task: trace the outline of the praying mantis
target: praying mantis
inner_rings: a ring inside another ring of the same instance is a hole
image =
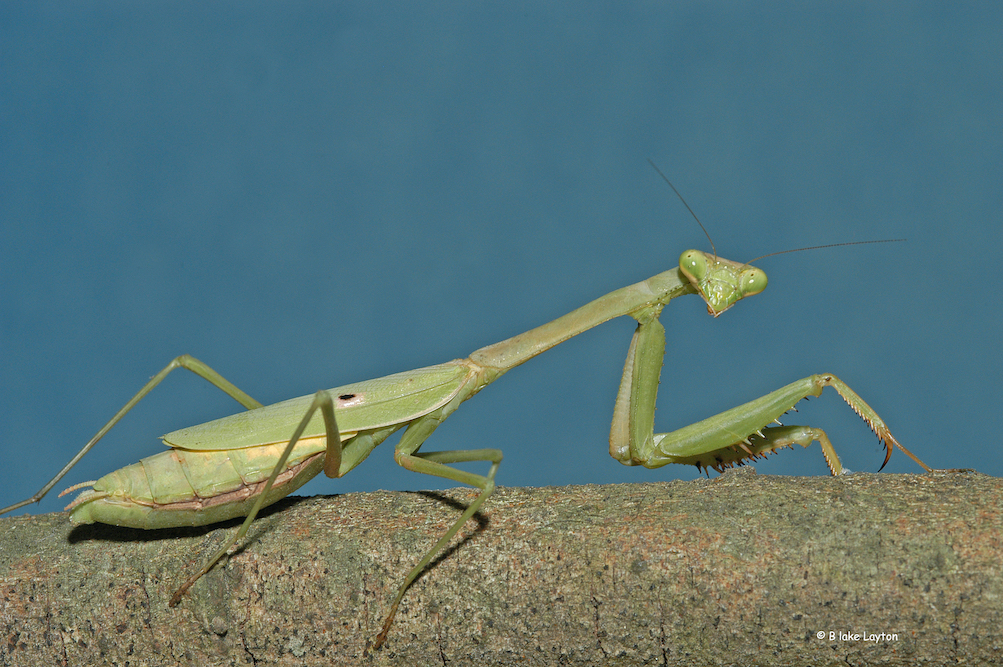
[[[675,297],[698,293],[715,319],[743,298],[761,293],[768,284],[763,270],[698,250],[686,250],[677,267],[608,294],[540,327],[477,350],[466,358],[335,388],[264,407],[204,363],[187,354],[176,358],[149,380],[49,482],[30,498],[0,510],[0,515],[42,499],[112,427],[171,372],[182,367],[212,383],[247,409],[237,414],[162,436],[170,449],[92,481],[74,485],[61,493],[85,489],[67,506],[72,524],[101,523],[145,529],[205,525],[245,516],[242,526],[174,594],[169,603],[173,608],[196,581],[214,567],[244,535],[260,510],[292,492],[322,471],[330,478],[342,477],[361,463],[381,443],[400,429],[405,429],[394,451],[395,461],[405,469],[448,479],[479,489],[478,495],[400,583],[379,634],[368,648],[378,649],[386,640],[398,608],[408,588],[492,494],[502,452],[496,449],[419,452],[431,433],[466,400],[516,366],[585,331],[622,315],[637,320],[614,405],[608,451],[619,463],[656,468],[674,462],[719,471],[761,457],[780,448],[819,442],[826,462],[833,476],[844,471],[827,433],[817,427],[784,425],[778,420],[802,398],[820,395],[825,387],[833,387],[886,446],[885,464],[896,446],[927,471],[932,470],[898,442],[873,408],[833,374],[811,375],[754,400],[670,433],[654,433],[655,402],[665,348],[665,332],[658,316]],[[452,466],[462,462],[490,463],[487,474],[474,474]]]

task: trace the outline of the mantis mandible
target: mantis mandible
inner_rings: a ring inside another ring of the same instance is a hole
[[[896,446],[927,471],[932,470],[898,442],[878,414],[840,379],[829,373],[805,377],[757,399],[671,433],[654,433],[656,395],[665,347],[665,334],[658,315],[674,297],[698,293],[715,319],[743,298],[763,292],[768,282],[763,270],[693,249],[681,254],[678,267],[605,295],[549,323],[472,353],[466,358],[322,391],[264,407],[202,362],[186,354],[173,360],[155,376],[33,497],[0,510],[2,514],[40,500],[127,413],[171,372],[182,367],[212,383],[246,408],[245,412],[167,434],[162,439],[171,449],[90,482],[74,485],[62,494],[86,487],[67,507],[73,525],[95,522],[146,529],[206,525],[245,515],[241,528],[171,597],[171,607],[243,537],[259,511],[300,487],[322,470],[333,479],[347,474],[394,432],[406,427],[394,451],[395,461],[407,470],[437,476],[480,489],[478,496],[402,580],[372,649],[378,649],[384,642],[407,589],[492,494],[502,454],[498,449],[422,452],[418,450],[437,427],[464,402],[506,372],[566,340],[618,316],[630,316],[637,321],[614,406],[609,443],[611,456],[622,464],[654,468],[675,462],[720,471],[785,447],[819,442],[832,475],[844,472],[830,440],[821,428],[781,425],[779,418],[807,396],[818,396],[826,386],[834,388],[886,446],[885,464]],[[450,464],[474,461],[491,463],[486,476],[456,469]]]

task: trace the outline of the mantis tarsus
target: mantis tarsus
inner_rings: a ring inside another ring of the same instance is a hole
[[[164,435],[163,440],[171,449],[93,481],[75,485],[62,493],[86,487],[68,507],[72,524],[96,522],[147,529],[208,524],[246,515],[238,531],[171,597],[170,606],[178,604],[185,592],[244,536],[259,510],[292,492],[323,470],[330,478],[347,474],[396,430],[407,427],[395,449],[395,461],[408,470],[442,477],[480,489],[479,495],[403,579],[372,649],[382,646],[407,588],[491,495],[502,452],[496,449],[418,452],[425,440],[457,407],[506,372],[571,337],[624,314],[637,320],[615,404],[609,441],[611,456],[625,465],[661,466],[679,462],[719,471],[795,443],[807,447],[817,439],[832,474],[839,475],[843,468],[824,430],[807,426],[783,426],[778,419],[800,400],[831,385],[886,445],[886,464],[894,444],[926,470],[931,470],[900,444],[870,406],[833,374],[809,376],[750,402],[671,433],[654,433],[654,409],[665,344],[664,330],[657,317],[674,297],[699,293],[715,318],[743,298],[762,292],[768,282],[763,270],[696,250],[685,251],[678,267],[605,295],[549,323],[472,353],[468,358],[323,391],[268,406],[260,404],[203,363],[188,355],[178,356],[148,382],[45,486],[29,499],[0,510],[1,514],[40,500],[135,405],[176,368],[185,368],[214,384],[246,408],[245,412]],[[474,461],[490,462],[486,476],[459,470],[449,464]]]

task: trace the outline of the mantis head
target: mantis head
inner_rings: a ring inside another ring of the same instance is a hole
[[[680,256],[680,270],[707,304],[709,314],[716,318],[742,298],[760,293],[767,287],[767,277],[764,271],[746,264],[742,264],[717,257],[715,249],[714,254],[708,254],[698,250],[687,250]],[[713,242],[703,225],[675,187],[654,163],[649,159],[649,163],[669,185],[689,211],[706,235],[713,249]]]
[[[650,158],[649,163],[676,194],[704,232],[715,254],[710,254],[697,250],[687,250],[680,256],[680,270],[707,304],[708,312],[715,318],[743,298],[760,293],[767,287],[767,277],[765,272],[747,263],[743,264],[719,258],[710,235],[676,188]],[[775,255],[848,245],[905,241],[903,239],[886,239],[882,240],[848,242],[820,245],[770,253],[756,257],[754,261]]]
[[[763,292],[767,285],[767,277],[764,271],[752,266],[720,258],[698,250],[686,250],[680,257],[680,270],[706,302],[709,313],[715,318],[743,298]]]

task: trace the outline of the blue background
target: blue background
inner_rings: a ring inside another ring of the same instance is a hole
[[[1003,16],[1000,3],[766,4],[438,3],[151,3],[61,2],[0,4],[0,291],[2,505],[24,498],[41,486],[147,379],[178,354],[191,352],[264,403],[456,358],[554,318],[596,297],[671,267],[686,247],[707,248],[705,236],[646,159],[663,168],[708,228],[722,256],[743,261],[777,250],[835,242],[906,237],[908,242],[787,254],[757,263],[770,275],[769,290],[713,320],[694,296],[676,300],[662,314],[669,338],[657,416],[658,431],[672,430],[816,372],[836,372],[877,409],[901,441],[929,464],[1000,474],[998,261],[1001,249]],[[694,478],[697,470],[676,465],[652,471],[622,466],[607,456],[608,423],[633,321],[625,318],[595,329],[516,369],[465,405],[426,443],[426,450],[502,447],[501,485],[552,485]],[[160,450],[159,434],[235,412],[236,404],[192,375],[176,372],[64,480],[86,481]],[[875,438],[833,392],[802,406],[800,421],[827,429],[848,469],[875,471],[884,456]],[[315,480],[303,494],[455,486],[400,470],[387,443],[344,480]],[[756,463],[759,473],[821,475],[828,471],[817,445]],[[886,471],[917,472],[917,466],[897,452]],[[52,494],[35,511],[56,511],[66,503]]]

